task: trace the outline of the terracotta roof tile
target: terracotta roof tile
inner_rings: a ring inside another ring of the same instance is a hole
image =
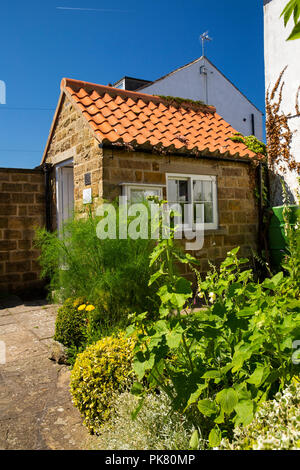
[[[249,157],[257,156],[242,143],[233,142],[230,138],[236,131],[220,116],[215,112],[215,108],[209,106],[185,103],[177,104],[170,104],[166,99],[137,92],[133,92],[95,84],[68,79],[63,79],[61,86],[62,89],[74,103],[89,123],[99,140],[113,143],[117,142],[148,147],[160,147],[188,154],[196,150],[200,152],[206,151],[216,156],[221,155]]]

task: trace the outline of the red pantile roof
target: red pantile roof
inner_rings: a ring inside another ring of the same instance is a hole
[[[257,155],[249,150],[243,143],[233,142],[230,138],[236,131],[220,116],[216,112],[215,108],[211,106],[169,102],[166,98],[104,86],[65,78],[61,83],[62,94],[66,94],[82,113],[94,132],[99,141],[104,144],[129,145],[143,149],[158,147],[164,152],[190,154],[199,153],[229,157],[248,157],[253,158]]]

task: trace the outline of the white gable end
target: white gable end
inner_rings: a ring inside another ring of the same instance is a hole
[[[262,113],[230,82],[207,58],[201,58],[171,73],[151,84],[139,89],[139,91],[155,95],[175,96],[195,100],[200,100],[208,104],[215,106],[218,114],[219,114],[238,131],[245,135],[250,135],[254,133],[258,139],[262,140]]]

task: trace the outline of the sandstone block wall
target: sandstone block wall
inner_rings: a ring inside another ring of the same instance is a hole
[[[102,186],[102,150],[99,145],[87,123],[83,117],[67,98],[64,98],[52,136],[47,154],[46,161],[54,166],[66,160],[73,159],[74,175],[74,189],[75,211],[79,212],[83,210],[82,197],[83,189],[91,187],[95,204],[102,195],[103,191]],[[52,176],[52,186],[53,202],[52,206],[53,222],[53,228],[56,229],[56,200],[55,173],[53,169]],[[85,185],[84,178],[84,173],[90,173],[91,181],[91,185]]]
[[[0,168],[0,292],[9,293],[23,293],[36,290],[42,288],[43,284],[39,277],[40,271],[40,267],[37,260],[39,253],[34,247],[33,242],[35,232],[34,227],[43,226],[45,222],[45,204],[44,199],[45,189],[43,172],[38,170],[30,170],[10,169]]]
[[[205,240],[203,249],[193,254],[201,260],[201,271],[206,272],[209,267],[208,260],[218,264],[226,257],[226,253],[237,246],[241,246],[240,255],[245,256],[251,255],[251,250],[257,250],[258,210],[254,193],[253,180],[254,176],[253,171],[248,163],[179,157],[175,156],[156,156],[149,153],[135,152],[129,152],[118,150],[104,149],[103,166],[103,198],[112,199],[121,194],[120,183],[124,182],[139,183],[166,184],[166,173],[205,175],[214,175],[217,179],[219,229],[205,232]]]

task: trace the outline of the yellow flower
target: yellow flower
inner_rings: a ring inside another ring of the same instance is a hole
[[[90,312],[91,311],[95,309],[96,308],[92,305],[88,305],[86,308],[86,311]]]
[[[78,307],[78,311],[81,311],[85,309],[86,308],[86,304],[83,304]]]

